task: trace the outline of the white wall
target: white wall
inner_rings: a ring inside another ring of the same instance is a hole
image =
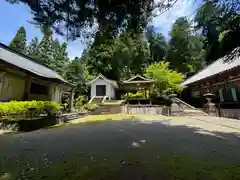
[[[96,85],[106,85],[106,96],[107,96],[112,99],[116,98],[115,97],[115,90],[114,86],[110,83],[102,79],[98,79],[98,80],[91,84],[91,97],[96,96]]]

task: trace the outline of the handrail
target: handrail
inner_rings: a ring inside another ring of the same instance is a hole
[[[101,103],[103,104],[104,102],[108,97],[109,96],[104,96],[104,97]]]
[[[193,109],[197,109],[196,108],[192,106],[187,103],[176,97],[173,98],[178,101],[179,102],[180,102],[189,107]]]
[[[93,96],[88,103],[91,103],[96,96]]]

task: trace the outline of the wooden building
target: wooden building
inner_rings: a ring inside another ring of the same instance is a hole
[[[74,86],[69,83],[65,80],[56,72],[36,62],[31,58],[14,50],[11,49],[3,44],[0,43],[0,102],[5,102],[15,100],[19,101],[30,100],[39,100],[54,101],[61,104],[61,98],[63,93],[71,91],[72,93],[70,99],[73,100],[73,94]]]
[[[198,108],[202,108],[205,104],[205,100],[203,96],[204,94],[209,92],[215,94],[215,96],[212,101],[215,102],[217,106],[220,110],[220,115],[228,117],[240,118],[240,113],[238,109],[240,109],[240,61],[239,48],[237,48],[229,54],[217,60],[202,70],[186,80],[182,84],[185,88],[181,94],[181,99],[190,104]]]

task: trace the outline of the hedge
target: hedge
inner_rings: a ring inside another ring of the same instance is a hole
[[[12,102],[8,102],[0,103],[0,116],[13,116],[30,117],[28,116],[34,117],[38,117],[43,114],[51,115],[55,115],[60,109],[60,105],[55,102],[49,101],[10,101]]]

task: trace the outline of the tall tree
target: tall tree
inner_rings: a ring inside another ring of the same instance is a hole
[[[240,45],[239,41],[240,35],[240,7],[239,0],[233,0],[229,1],[225,0],[217,0],[215,1],[206,1],[198,10],[195,19],[197,26],[196,26],[201,32],[203,36],[205,36],[206,42],[205,40],[206,59],[208,63],[210,63],[218,58],[230,53],[234,49]]]
[[[32,58],[37,60],[38,59],[38,55],[39,51],[38,52],[39,41],[37,37],[36,37],[32,39],[29,43],[27,47],[27,55],[31,57],[32,57]]]
[[[204,47],[206,51],[206,59],[207,63],[210,63],[214,61],[221,56],[220,44],[218,40],[219,39],[220,31],[219,27],[222,22],[223,10],[219,5],[218,7],[214,1],[206,1],[197,11],[196,15],[195,16],[196,28],[201,31],[202,35],[207,38],[205,38],[205,43]]]
[[[73,37],[78,37],[85,34],[85,30],[97,25],[100,32],[104,32],[106,28],[110,30],[113,34],[117,35],[119,31],[117,30],[128,29],[133,29],[139,32],[139,30],[143,29],[147,25],[147,21],[152,15],[152,13],[156,11],[161,12],[171,7],[177,0],[161,0],[156,2],[155,0],[101,0],[95,1],[87,0],[89,1],[75,0],[60,0],[62,1],[45,0],[31,1],[27,0],[5,0],[12,3],[16,3],[21,2],[27,4],[31,8],[33,15],[33,19],[36,24],[50,24],[60,35],[65,33]]]
[[[22,27],[24,26],[20,27],[15,36],[12,40],[10,44],[9,43],[9,47],[13,49],[22,53],[26,53],[26,41],[27,43],[26,36],[26,32],[24,27]]]
[[[52,34],[46,33],[43,38],[39,45],[38,52],[39,50],[38,57],[41,60],[42,64],[43,64],[53,69],[55,68],[53,67],[55,67],[53,63],[54,61],[54,54],[53,41]]]
[[[219,41],[222,54],[223,55],[228,54],[235,48],[240,46],[240,40],[239,42],[240,36],[240,14],[235,14],[237,13],[233,14],[232,14],[230,18],[228,19],[226,23],[222,24],[221,28],[221,32],[219,36]]]
[[[190,33],[189,28],[190,26],[188,22],[185,17],[183,17],[178,19],[177,19],[173,26],[171,31],[170,34],[171,38],[169,42],[168,52],[167,54],[167,58],[166,58],[170,63],[171,68],[173,68],[178,70],[181,72],[189,72],[188,63],[189,62],[191,57],[189,49],[189,39]]]
[[[140,34],[132,34],[124,33],[117,38],[111,39],[105,39],[104,43],[98,44],[93,44],[90,50],[87,54],[88,58],[87,62],[91,73],[101,73],[108,77],[112,79],[118,80],[131,74],[141,74],[144,68],[148,65],[149,61],[149,51],[147,43],[144,39]]]
[[[85,77],[84,76],[84,72],[85,66],[81,60],[80,58],[75,57],[75,59],[71,61],[68,65],[67,69],[65,73],[65,78],[70,82],[74,84],[82,85],[84,82]]]
[[[63,75],[66,69],[67,65],[69,61],[67,50],[67,44],[65,43],[61,44],[57,39],[53,41],[52,47],[54,51],[54,55],[53,59],[52,66],[56,72],[57,71],[60,75]]]
[[[69,62],[66,69],[64,76],[68,81],[77,86],[77,93],[86,93],[87,89],[86,82],[89,80],[93,79],[93,76],[90,75],[87,68],[86,64],[83,62],[81,58],[75,57],[75,59]]]
[[[170,38],[168,49],[166,60],[170,63],[170,67],[179,71],[180,72],[185,73],[195,71],[202,68],[201,67],[204,63],[204,59],[202,59],[204,56],[204,51],[202,51],[203,45],[203,38],[195,34],[193,34],[191,27],[189,23],[185,17],[180,17],[182,18],[177,19],[173,25],[172,29],[170,32],[171,40]]]
[[[162,33],[156,33],[153,26],[148,26],[146,32],[147,33],[145,33],[149,43],[151,58],[152,62],[157,62],[163,60],[166,55],[167,49],[167,43]]]

